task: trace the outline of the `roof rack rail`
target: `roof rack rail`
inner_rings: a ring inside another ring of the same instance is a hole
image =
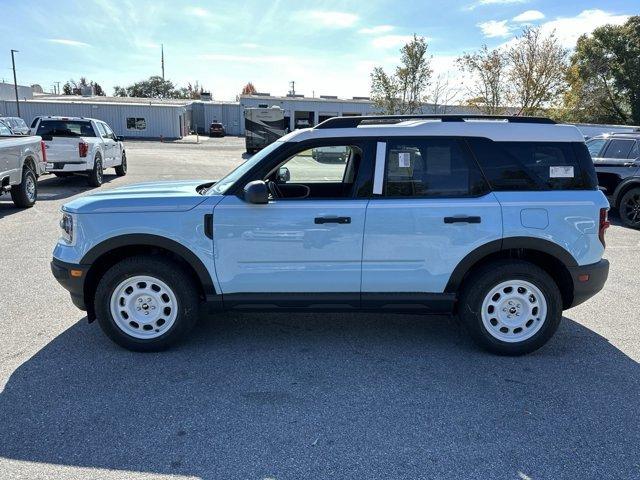
[[[505,115],[455,114],[446,114],[442,115],[432,114],[419,114],[417,115],[389,115],[332,117],[318,124],[314,128],[318,129],[339,128],[355,128],[362,124],[373,125],[381,124],[379,125],[398,123],[403,121],[427,119],[438,120],[445,122],[463,122],[467,120],[502,120],[511,123],[544,124],[557,124],[554,120],[544,117],[514,116]]]

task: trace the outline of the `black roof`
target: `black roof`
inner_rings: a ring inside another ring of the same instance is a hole
[[[336,128],[354,128],[364,123],[370,125],[381,124],[391,124],[411,120],[429,119],[438,120],[445,122],[463,122],[469,120],[490,120],[505,121],[509,123],[544,124],[555,124],[556,122],[551,119],[543,117],[497,115],[459,114],[445,114],[441,115],[433,114],[418,114],[414,115],[388,115],[366,116],[352,116],[334,117],[326,120],[318,124],[315,128],[319,129]]]

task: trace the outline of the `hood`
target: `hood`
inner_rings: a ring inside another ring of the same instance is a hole
[[[112,189],[102,190],[73,200],[63,206],[63,210],[72,213],[115,213],[138,212],[175,212],[188,211],[207,199],[207,197],[198,193],[197,189],[200,185],[213,183],[209,180],[192,180],[190,181],[179,181],[151,182],[129,185]]]

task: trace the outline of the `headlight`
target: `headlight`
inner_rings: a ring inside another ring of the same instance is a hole
[[[61,241],[69,245],[74,245],[75,241],[75,233],[76,221],[74,215],[63,211],[62,217],[60,221],[61,235]]]

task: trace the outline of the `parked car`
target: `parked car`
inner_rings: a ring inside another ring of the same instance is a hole
[[[607,196],[612,206],[618,208],[620,217],[624,224],[635,229],[640,229],[640,132],[636,133],[616,133],[594,137],[587,141],[587,146],[592,157],[600,186]]]
[[[314,159],[319,162],[345,162],[349,156],[349,146],[336,146],[334,147],[327,147],[320,150],[314,150],[312,154]]]
[[[546,344],[559,326],[563,311],[583,302],[603,288],[610,264],[603,258],[608,202],[597,186],[594,167],[579,130],[541,118],[453,116],[420,116],[416,117],[341,117],[329,119],[312,129],[295,131],[269,145],[218,181],[173,181],[129,186],[73,200],[62,207],[62,237],[53,251],[52,272],[91,321],[96,319],[108,337],[124,347],[138,351],[163,350],[184,337],[196,321],[201,305],[216,310],[369,311],[459,315],[475,342],[494,353],[513,355],[528,353]],[[314,161],[312,153],[339,146],[349,146],[349,157],[342,168]]]
[[[16,207],[25,208],[33,206],[37,199],[37,178],[45,172],[46,156],[44,144],[39,136],[31,136],[15,135],[4,122],[0,120],[0,195],[9,191],[13,202]]]
[[[15,135],[29,135],[29,128],[23,119],[18,117],[0,117],[0,121],[2,121],[10,127],[12,131]]]
[[[212,137],[223,137],[227,134],[224,127],[221,123],[217,122],[213,122],[210,126],[209,131],[209,136]]]
[[[65,177],[75,174],[82,174],[87,175],[89,185],[99,187],[103,182],[103,172],[105,168],[115,168],[116,175],[123,176],[127,174],[127,162],[125,148],[121,137],[117,137],[107,123],[96,119],[77,117],[38,117],[34,129],[45,142],[47,150],[47,171],[59,177]]]

